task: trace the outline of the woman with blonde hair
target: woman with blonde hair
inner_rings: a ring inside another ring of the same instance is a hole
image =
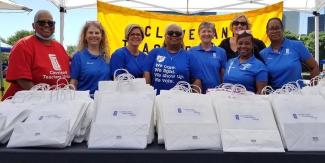
[[[230,25],[230,28],[233,34],[233,37],[227,38],[223,40],[222,41],[219,46],[220,47],[224,49],[225,49],[227,55],[227,59],[235,58],[239,55],[237,50],[238,48],[237,41],[238,33],[242,31],[246,31],[250,33],[252,33],[248,30],[250,30],[251,26],[249,23],[248,19],[245,15],[241,14],[239,15],[237,15],[232,21]],[[253,50],[254,56],[258,59],[262,61],[261,57],[259,56],[259,52],[266,47],[263,41],[262,41],[258,39],[254,38],[253,45],[254,46]]]
[[[137,24],[129,24],[125,29],[125,38],[127,42],[127,46],[118,49],[112,54],[110,66],[111,66],[111,74],[115,74],[113,73],[118,69],[125,69],[129,71],[134,77],[138,78],[142,78],[143,76],[143,67],[145,63],[145,61],[146,55],[142,52],[139,50],[139,46],[144,38],[144,32],[142,28],[142,27]],[[123,72],[116,72],[117,75]]]
[[[74,85],[77,90],[90,90],[91,96],[98,88],[98,82],[104,80],[110,80],[109,54],[108,49],[108,42],[105,31],[102,25],[97,21],[87,21],[82,30],[80,35],[79,42],[77,48],[77,52],[73,55],[71,65],[71,78],[70,83]]]
[[[201,74],[198,62],[197,62],[193,56],[183,49],[183,39],[184,35],[183,31],[181,27],[175,24],[170,24],[172,25],[167,26],[165,33],[164,47],[160,48],[156,48],[150,51],[147,57],[144,75],[146,79],[147,83],[151,83],[156,90],[159,95],[160,90],[168,90],[172,88],[180,81],[184,81],[190,83],[192,83],[201,89]]]

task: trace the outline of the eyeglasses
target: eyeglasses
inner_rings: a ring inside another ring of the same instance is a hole
[[[247,22],[245,22],[233,21],[232,25],[237,26],[240,24],[242,26],[247,26]]]
[[[38,20],[36,23],[40,26],[42,27],[46,25],[47,23],[49,27],[53,27],[55,25],[55,21],[48,20],[50,21],[42,20]]]
[[[182,32],[178,31],[169,31],[168,30],[167,35],[171,37],[172,36],[175,34],[176,37],[180,37],[182,34]]]
[[[236,34],[240,35],[244,33],[251,34],[251,30],[241,30],[236,32],[238,33]]]
[[[271,31],[272,31],[272,32],[281,30],[282,28],[279,26],[274,26],[276,27],[271,27],[266,30]]]
[[[134,36],[141,37],[142,36],[141,33],[132,33],[128,36],[131,36],[136,37]]]

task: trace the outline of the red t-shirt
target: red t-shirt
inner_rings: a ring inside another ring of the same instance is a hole
[[[69,64],[70,58],[67,54],[63,46],[56,41],[51,41],[51,45],[47,45],[39,41],[37,37],[33,35],[34,36],[28,36],[23,38],[16,43],[12,49],[9,58],[9,63],[7,73],[6,80],[11,83],[2,100],[14,95],[18,91],[23,90],[14,80],[21,79],[26,79],[31,80],[34,84],[45,83],[52,85],[56,85],[59,78],[63,78],[70,79]],[[62,83],[63,81],[59,82]]]

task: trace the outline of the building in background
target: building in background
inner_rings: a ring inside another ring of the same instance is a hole
[[[300,34],[299,30],[300,24],[300,12],[294,11],[285,11],[284,14],[283,18],[283,22],[285,27],[285,30],[287,30],[291,32],[296,34]]]

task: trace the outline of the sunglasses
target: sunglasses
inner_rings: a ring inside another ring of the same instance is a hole
[[[43,20],[39,20],[36,22],[39,26],[43,26],[42,27],[46,25],[47,23],[49,27],[53,27],[55,25],[55,21],[48,20],[50,21]]]
[[[243,22],[235,21],[232,23],[232,25],[237,26],[240,24],[242,26],[247,26],[247,22]]]
[[[172,36],[174,36],[174,33],[176,37],[180,37],[182,34],[182,32],[178,31],[169,31],[168,30],[167,35],[171,37]]]

